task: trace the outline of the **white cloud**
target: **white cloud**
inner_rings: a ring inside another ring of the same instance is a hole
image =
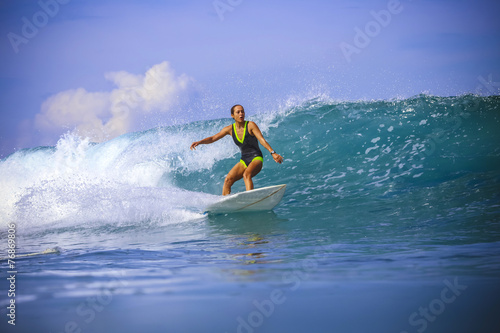
[[[82,88],[60,92],[50,97],[44,101],[41,107],[41,112],[36,115],[35,126],[44,133],[60,133],[66,130],[75,130],[78,135],[88,137],[94,141],[102,141],[128,132],[133,129],[134,122],[139,116],[149,114],[154,111],[161,112],[168,112],[182,101],[193,79],[184,74],[177,76],[167,61],[151,67],[144,75],[136,75],[123,71],[106,73],[105,78],[115,84],[117,88],[109,92],[89,92]]]

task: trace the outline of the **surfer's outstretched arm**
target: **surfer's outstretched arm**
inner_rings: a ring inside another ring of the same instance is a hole
[[[220,132],[212,136],[206,138],[199,141],[193,142],[190,147],[191,150],[195,150],[198,145],[201,144],[210,144],[216,141],[217,141],[227,135],[231,135],[231,125],[224,127]]]
[[[265,139],[262,134],[258,126],[254,122],[250,121],[248,127],[249,125],[249,132],[257,138],[261,145],[267,149],[271,154],[273,158],[277,163],[281,164],[283,160],[282,156],[274,152],[270,145]]]

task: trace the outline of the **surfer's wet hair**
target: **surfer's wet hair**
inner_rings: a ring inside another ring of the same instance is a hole
[[[243,108],[243,112],[244,111],[244,107],[242,105],[238,104],[234,105],[231,109],[231,115],[234,115],[234,111],[235,107],[240,106]]]

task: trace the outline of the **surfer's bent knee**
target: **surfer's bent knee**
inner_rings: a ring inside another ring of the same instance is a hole
[[[247,171],[249,170],[247,168],[243,174],[243,178],[246,179],[251,179],[252,177],[252,173]]]
[[[227,175],[224,181],[225,184],[232,185],[235,181],[235,177],[231,175]]]

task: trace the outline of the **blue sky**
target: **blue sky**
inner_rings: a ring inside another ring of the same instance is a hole
[[[204,119],[227,117],[228,110],[235,103],[244,104],[249,114],[273,110],[289,100],[299,100],[321,95],[343,100],[382,99],[412,96],[423,92],[443,96],[456,95],[477,91],[481,77],[492,82],[500,81],[500,20],[496,17],[500,11],[500,2],[480,0],[389,0],[288,1],[238,0],[203,1],[151,0],[91,1],[71,0],[8,0],[0,2],[0,106],[0,156],[4,157],[16,149],[55,144],[62,133],[74,130],[95,140],[104,140],[123,133],[158,126]]]

